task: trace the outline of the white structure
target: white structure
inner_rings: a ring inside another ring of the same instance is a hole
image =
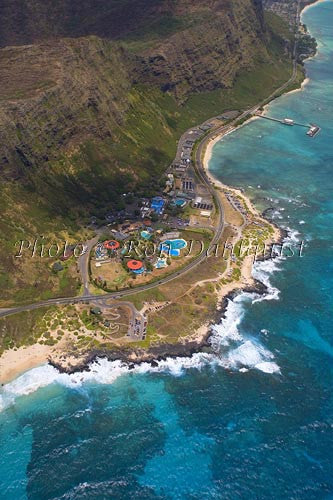
[[[285,118],[284,121],[285,124],[290,125],[294,125],[294,120],[287,118]]]
[[[165,241],[166,240],[179,238],[180,234],[179,232],[175,231],[174,232],[170,232],[166,233],[161,237],[161,241]]]
[[[193,209],[194,208],[198,208],[204,210],[210,210],[213,208],[213,204],[211,200],[211,199],[202,198],[201,196],[197,196],[192,202]]]

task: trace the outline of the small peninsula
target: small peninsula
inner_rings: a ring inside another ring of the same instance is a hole
[[[68,373],[80,370],[97,358],[119,359],[129,364],[175,356],[189,355],[203,348],[209,351],[210,326],[223,312],[229,298],[242,290],[265,293],[265,286],[252,277],[254,261],[272,258],[286,235],[270,221],[262,216],[244,193],[213,178],[207,169],[214,144],[249,120],[256,119],[266,104],[283,93],[298,89],[304,79],[302,61],[315,50],[315,44],[300,21],[300,2],[293,2],[293,11],[281,17],[269,4],[265,13],[260,3],[245,0],[231,8],[239,24],[230,27],[223,11],[216,4],[216,14],[195,5],[178,5],[166,31],[142,23],[142,31],[136,31],[129,20],[126,33],[118,33],[116,26],[103,26],[97,35],[84,36],[77,24],[73,38],[60,31],[52,45],[37,31],[3,33],[1,41],[5,64],[0,69],[7,76],[1,97],[3,112],[0,131],[7,141],[2,155],[4,183],[3,203],[5,247],[0,259],[5,269],[1,279],[5,292],[0,303],[0,382],[4,384],[30,368],[47,362]],[[198,67],[191,77],[184,75],[188,54],[196,55],[192,37],[204,40],[205,49],[197,55]],[[241,33],[242,56],[237,59],[234,43],[220,36],[224,28],[230,30],[232,40]],[[33,62],[30,82],[19,80],[22,66]],[[220,51],[228,54],[224,68],[216,62]],[[43,75],[40,63],[46,56],[50,62]],[[219,34],[218,46],[210,46],[213,33]],[[183,53],[179,45],[180,35],[188,49]],[[150,15],[157,18],[162,14],[152,6]],[[299,42],[303,56],[296,49]]]

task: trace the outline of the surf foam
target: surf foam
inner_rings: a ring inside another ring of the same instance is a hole
[[[267,300],[278,300],[280,292],[278,288],[275,287],[271,284],[270,279],[272,274],[277,271],[282,271],[278,264],[284,258],[277,257],[272,260],[267,260],[259,262],[255,262],[252,270],[252,274],[255,279],[259,281],[265,285],[267,289],[267,293],[260,295],[256,294],[256,295],[253,299],[253,303],[257,302],[261,302]]]
[[[280,367],[273,361],[274,357],[272,353],[256,342],[249,340],[247,340],[237,348],[229,352],[228,357],[231,368],[237,368],[241,367],[240,370],[244,369],[244,367],[251,368],[255,368],[266,373],[280,373]]]
[[[90,365],[88,370],[71,374],[60,373],[57,369],[47,364],[30,370],[11,382],[7,384],[1,389],[0,396],[0,412],[9,406],[14,403],[16,398],[21,396],[28,395],[40,389],[53,384],[59,384],[74,389],[80,388],[83,384],[87,383],[112,384],[120,377],[124,375],[133,373],[140,374],[151,372],[162,372],[169,373],[174,376],[181,376],[187,370],[191,368],[200,369],[208,365],[212,366],[221,364],[218,358],[212,354],[206,353],[197,353],[189,357],[183,357],[169,358],[157,362],[157,366],[152,367],[150,363],[144,362],[135,366],[131,370],[128,364],[119,360],[115,361],[109,361],[105,358],[99,358]]]
[[[254,302],[260,296],[256,294],[243,293],[237,296],[233,300],[229,300],[224,318],[223,317],[219,325],[213,325],[210,342],[220,360],[220,365],[232,370],[237,370],[245,374],[250,369],[257,369],[266,373],[280,373],[280,367],[273,361],[274,355],[257,341],[247,338],[241,334],[239,328],[245,312],[244,305],[250,301]]]
[[[277,300],[279,296],[279,290],[272,286],[269,279],[273,272],[281,270],[277,265],[284,257],[278,257],[272,260],[254,263],[253,276],[266,285],[268,293],[261,296],[244,292],[228,302],[225,314],[220,323],[212,327],[211,345],[215,353],[197,353],[189,357],[169,358],[159,361],[154,368],[148,363],[141,363],[130,370],[127,364],[120,361],[109,361],[103,358],[97,360],[90,365],[89,371],[79,372],[70,375],[61,373],[50,365],[44,365],[28,371],[13,381],[5,385],[0,392],[0,411],[13,404],[16,398],[33,392],[48,385],[56,383],[72,388],[77,388],[88,382],[110,384],[116,381],[120,376],[131,373],[165,372],[178,377],[190,368],[201,369],[205,366],[219,366],[230,369],[236,369],[243,373],[247,373],[249,369],[253,368],[269,374],[280,373],[280,368],[274,361],[274,355],[257,342],[244,338],[238,328],[244,316],[244,304],[249,301],[253,303],[265,300]],[[287,241],[298,241],[299,232],[288,229],[289,233]]]

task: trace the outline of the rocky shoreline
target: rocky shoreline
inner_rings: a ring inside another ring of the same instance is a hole
[[[265,295],[268,290],[265,284],[251,277],[251,280],[239,280],[232,284],[232,288],[225,292],[225,295],[220,296],[215,313],[199,329],[195,338],[182,343],[168,343],[152,346],[148,348],[137,348],[123,347],[111,350],[106,350],[96,349],[85,352],[77,352],[67,353],[60,351],[34,358],[30,363],[30,368],[46,362],[61,373],[72,374],[79,372],[86,372],[91,370],[91,365],[99,359],[106,359],[109,361],[119,361],[130,370],[143,363],[149,363],[153,367],[157,367],[159,362],[174,358],[190,358],[196,353],[202,352],[207,353],[214,353],[210,341],[212,334],[212,326],[220,323],[225,316],[229,302],[235,299],[239,294],[246,293],[261,295]],[[269,222],[275,230],[275,235],[279,235],[274,242],[275,245],[282,245],[288,236],[288,231],[280,228],[273,222]],[[257,259],[257,262],[267,260],[271,260],[275,258],[272,254],[267,254]],[[6,377],[6,382],[12,380],[12,374]],[[27,364],[23,370],[30,369]]]
[[[212,334],[212,326],[220,322],[225,316],[227,309],[228,303],[241,293],[248,293],[260,295],[265,295],[267,292],[267,287],[260,281],[254,279],[254,285],[250,287],[245,287],[241,289],[235,289],[228,293],[222,300],[214,316],[210,320],[206,335],[199,342],[193,341],[182,344],[181,343],[173,344],[165,344],[152,347],[148,349],[123,350],[116,350],[108,352],[97,350],[91,351],[85,356],[80,355],[78,358],[78,363],[74,365],[64,365],[60,362],[50,359],[47,362],[61,373],[72,374],[78,372],[85,372],[91,370],[91,364],[102,358],[111,361],[115,361],[119,360],[128,366],[129,371],[142,363],[150,363],[152,367],[158,366],[158,362],[167,360],[168,358],[189,357],[198,352],[214,352],[211,347],[209,340]]]
[[[266,285],[259,280],[253,279],[253,286],[245,286],[242,288],[235,288],[223,297],[217,308],[215,313],[208,323],[206,334],[198,341],[192,341],[184,343],[168,344],[163,344],[151,347],[148,349],[122,349],[109,351],[101,350],[96,350],[90,351],[84,355],[80,354],[77,358],[77,363],[73,364],[64,364],[49,358],[47,362],[61,373],[65,373],[69,375],[79,372],[89,372],[91,369],[91,365],[99,359],[105,359],[109,361],[121,361],[130,370],[143,363],[149,363],[153,367],[157,367],[159,362],[167,360],[168,358],[191,357],[193,354],[201,352],[210,353],[214,352],[209,341],[212,334],[212,326],[221,322],[225,317],[229,301],[235,300],[235,297],[243,293],[256,294],[261,296],[266,294],[268,290]],[[279,227],[273,222],[269,221],[275,228],[279,230],[280,238],[275,244],[279,245],[283,244],[289,235],[288,231]],[[272,256],[258,258],[258,262],[269,260],[275,260]]]
[[[212,334],[212,326],[220,322],[225,316],[229,301],[232,300],[241,293],[253,293],[264,295],[267,291],[267,287],[259,281],[252,278],[250,284],[236,282],[231,290],[220,300],[215,314],[210,319],[208,324],[205,324],[204,333],[198,334],[198,340],[193,340],[182,343],[156,345],[146,349],[138,348],[134,349],[121,348],[108,351],[102,350],[94,350],[84,353],[73,353],[67,357],[65,353],[57,353],[57,359],[52,357],[52,353],[48,355],[35,356],[30,362],[30,368],[42,363],[42,359],[47,362],[61,373],[72,374],[76,372],[90,371],[90,365],[95,361],[102,358],[112,361],[120,361],[127,365],[128,369],[132,369],[136,366],[144,362],[150,363],[153,367],[158,365],[158,362],[168,358],[189,357],[198,352],[213,352],[209,340]],[[266,218],[279,235],[278,240],[275,244],[281,244],[288,234]],[[205,155],[209,156],[214,142],[221,139],[222,135],[218,136],[209,144],[210,152],[206,150]],[[272,256],[263,256],[260,260],[269,260],[273,258]],[[217,181],[218,184],[230,189],[230,186],[224,186]],[[250,206],[251,202],[245,197]],[[212,178],[213,182],[217,180]]]

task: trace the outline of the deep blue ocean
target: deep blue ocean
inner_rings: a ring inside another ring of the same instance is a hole
[[[314,138],[309,138],[302,127],[290,127],[260,119],[251,122],[215,145],[210,165],[211,171],[226,184],[242,187],[262,210],[269,207],[276,223],[290,230],[290,241],[306,241],[302,257],[295,256],[256,265],[255,275],[269,285],[266,297],[244,294],[229,303],[226,316],[214,329],[213,344],[216,354],[198,354],[190,359],[168,360],[152,371],[145,364],[131,373],[119,364],[102,361],[94,365],[91,372],[70,376],[58,374],[55,369],[46,366],[27,372],[0,391],[0,500],[93,499],[303,499],[333,499],[333,313],[333,1],[322,1],[304,12],[303,19],[319,43],[318,56],[305,62],[309,82],[302,91],[283,96],[270,105],[267,112],[272,116],[319,124],[323,131]]]

